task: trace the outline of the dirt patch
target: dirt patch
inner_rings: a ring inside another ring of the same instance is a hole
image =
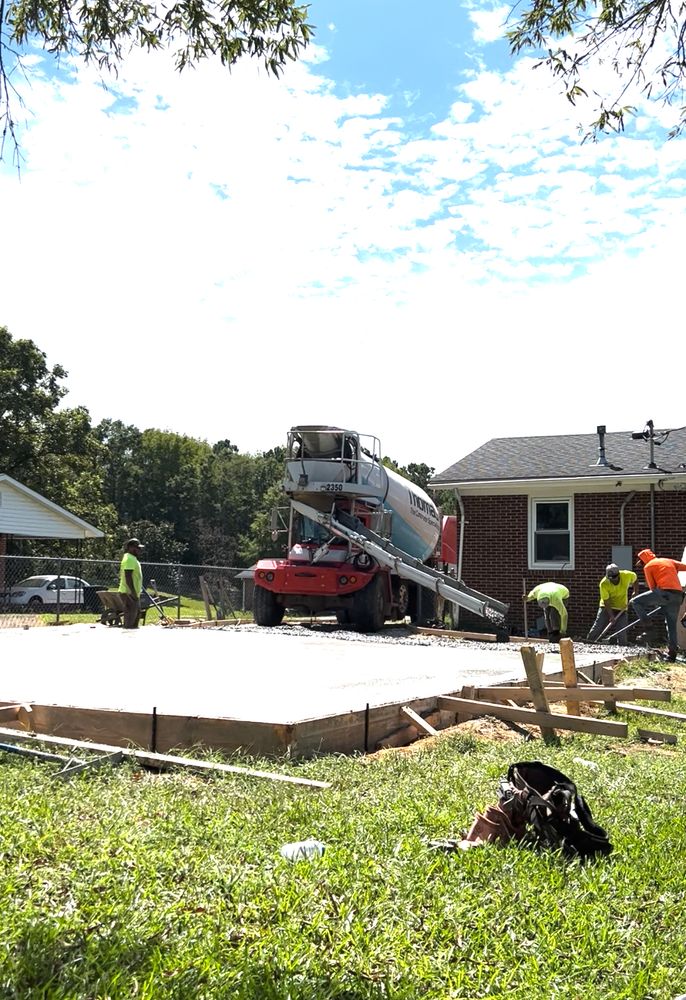
[[[17,628],[41,627],[45,624],[41,616],[27,613],[15,614],[8,613],[0,616],[0,629]]]
[[[388,754],[405,755],[412,755],[429,751],[447,736],[468,736],[490,742],[523,742],[523,736],[510,728],[503,722],[492,717],[485,716],[466,721],[460,724],[441,729],[439,735],[420,738],[405,746],[388,748],[384,748],[367,755],[364,759],[369,762],[379,759]]]
[[[671,689],[673,696],[680,697],[686,697],[686,667],[674,664],[662,671],[643,676],[637,676],[626,679],[625,683],[629,686],[645,686],[666,687]]]

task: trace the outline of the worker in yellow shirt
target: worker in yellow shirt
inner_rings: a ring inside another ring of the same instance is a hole
[[[616,564],[612,563],[606,567],[605,575],[599,582],[600,604],[596,618],[587,636],[587,642],[597,641],[604,633],[606,638],[610,638],[613,633],[627,626],[627,616],[628,602],[638,576],[634,571],[620,570]]]
[[[551,642],[559,642],[560,637],[567,632],[568,614],[565,602],[569,597],[569,589],[563,585],[550,582],[537,585],[526,597],[527,602],[535,600],[544,612],[545,625],[548,637]]]
[[[136,537],[126,542],[125,551],[120,566],[120,577],[119,590],[124,602],[124,629],[134,629],[138,627],[140,616],[140,597],[142,589],[142,569],[138,558],[142,551],[143,545]]]

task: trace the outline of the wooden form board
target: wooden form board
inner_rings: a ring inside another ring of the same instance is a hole
[[[531,724],[548,729],[556,728],[599,735],[626,737],[628,733],[628,727],[625,723],[587,718],[577,716],[561,715],[523,708],[513,708],[499,703],[479,702],[461,698],[443,696],[438,699],[439,709],[450,710],[471,715],[493,715],[498,718]]]
[[[645,700],[670,702],[672,692],[668,689],[635,688],[625,687],[606,687],[598,685],[579,685],[573,688],[567,688],[558,685],[550,686],[546,683],[543,688],[549,702],[566,700],[576,703],[604,702],[610,700],[621,700],[636,701]],[[518,686],[491,686],[474,689],[475,698],[500,701],[533,701],[530,688]]]
[[[437,711],[437,698],[432,697],[401,704],[393,704],[285,724],[217,718],[164,715],[123,711],[78,708],[70,706],[32,704],[28,712],[21,709],[4,717],[6,725],[18,724],[27,729],[70,739],[96,741],[119,747],[133,746],[163,753],[177,752],[200,746],[228,752],[238,751],[267,756],[309,757],[322,752],[354,753],[371,751],[391,734],[407,726],[407,743],[416,737],[416,728],[402,712],[404,706],[425,718]]]

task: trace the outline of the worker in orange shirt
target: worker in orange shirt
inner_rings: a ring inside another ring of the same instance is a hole
[[[677,639],[677,620],[683,597],[683,592],[677,571],[686,571],[686,564],[669,558],[657,558],[651,549],[644,549],[638,553],[638,565],[643,564],[645,580],[650,590],[634,597],[630,603],[640,621],[646,623],[649,611],[659,607],[664,611],[668,634],[668,658],[670,662],[675,662],[678,650]]]

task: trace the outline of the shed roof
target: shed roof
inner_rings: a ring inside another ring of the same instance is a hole
[[[650,459],[649,442],[645,440],[633,440],[630,432],[613,432],[605,434],[605,455],[609,466],[596,465],[599,454],[599,439],[597,434],[535,436],[492,439],[432,478],[430,482],[431,487],[458,486],[463,483],[525,481],[577,478],[600,480],[615,477],[620,471],[623,477],[674,474],[683,475],[686,471],[686,427],[670,432],[662,444],[655,446],[655,470],[647,468]]]
[[[96,527],[41,495],[8,475],[0,473],[0,534],[37,538],[83,539],[104,537],[104,533]]]

